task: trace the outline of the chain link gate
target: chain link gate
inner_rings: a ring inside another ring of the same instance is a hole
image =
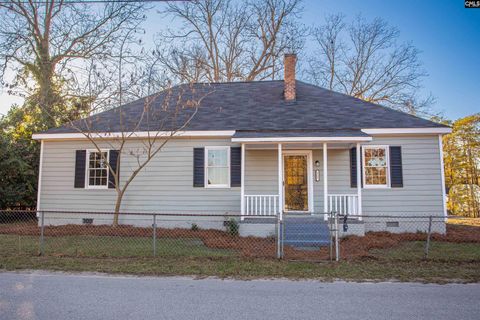
[[[329,213],[307,214],[284,214],[283,218],[277,217],[277,230],[276,234],[277,240],[277,258],[281,259],[292,260],[321,261],[334,260],[338,261],[339,257],[339,246],[338,215],[334,212]]]

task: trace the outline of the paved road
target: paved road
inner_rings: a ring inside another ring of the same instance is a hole
[[[195,280],[187,278],[124,277],[81,274],[77,275],[35,272],[31,273],[0,273],[0,319],[130,319],[313,319],[436,319],[479,319],[480,313],[480,284],[460,285],[437,285],[386,283],[347,283],[343,282],[327,283],[312,281],[265,280],[247,281],[221,280],[213,279]]]

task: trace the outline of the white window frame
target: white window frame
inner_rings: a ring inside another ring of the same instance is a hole
[[[363,188],[368,189],[386,189],[391,187],[390,184],[390,170],[389,149],[390,149],[388,145],[365,145],[363,146],[362,147],[362,170],[363,184]],[[386,184],[368,184],[367,185],[366,180],[365,151],[367,149],[384,149],[385,151],[386,163]]]
[[[85,178],[85,188],[88,189],[108,189],[110,171],[108,165],[107,168],[107,183],[105,186],[101,185],[90,185],[89,182],[89,172],[90,174],[89,168],[90,170],[89,164],[90,166],[89,160],[90,154],[93,152],[106,152],[107,154],[106,158],[107,156],[106,162],[109,158],[109,154],[110,150],[108,149],[100,149],[100,151],[97,149],[87,149],[86,152],[86,166],[85,171],[86,169]]]
[[[230,146],[206,146],[204,149],[204,184],[205,188],[230,188],[231,186],[231,174],[230,153]],[[228,179],[228,183],[226,184],[215,184],[209,185],[208,182],[208,152],[211,150],[226,150],[227,152],[227,165]]]

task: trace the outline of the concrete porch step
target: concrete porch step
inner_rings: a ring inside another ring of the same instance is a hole
[[[287,240],[316,240],[329,241],[330,237],[329,234],[325,234],[311,233],[303,233],[305,234],[299,233],[293,233],[295,234],[290,233],[286,233],[285,235],[284,233],[284,239]]]
[[[320,247],[327,246],[331,243],[330,242],[329,240],[285,240],[283,245],[288,245],[299,249],[307,247]]]
[[[317,216],[305,215],[303,216],[286,216],[284,220],[284,239],[283,241],[284,245],[292,246],[298,249],[326,246],[330,245],[330,232],[328,223],[325,221],[323,216]]]

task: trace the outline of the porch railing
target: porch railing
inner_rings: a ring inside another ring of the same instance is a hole
[[[334,211],[340,214],[357,215],[359,214],[358,205],[359,205],[358,200],[358,195],[354,194],[328,194],[328,212]]]
[[[245,214],[248,215],[269,216],[273,216],[279,213],[278,206],[278,195],[245,195]]]

